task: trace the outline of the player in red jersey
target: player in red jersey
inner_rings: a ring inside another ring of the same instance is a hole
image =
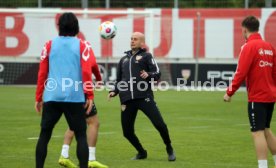
[[[86,116],[86,121],[88,126],[87,129],[87,139],[89,150],[89,155],[88,168],[107,168],[109,167],[101,163],[96,160],[96,146],[98,134],[99,124],[99,120],[97,114],[97,109],[94,101],[94,105],[92,108],[91,112],[87,115]],[[69,158],[69,151],[70,145],[74,137],[74,132],[68,128],[65,133],[64,138],[64,143],[62,147],[61,155],[59,159],[59,164],[69,168],[77,168],[77,167]],[[98,65],[96,62],[96,59],[94,55],[93,51],[90,51],[90,57],[92,57],[94,61],[92,63],[92,73],[93,73],[95,77],[97,82],[100,83],[102,80]],[[80,43],[85,47],[82,48],[88,48],[92,50],[89,44],[85,42]],[[89,45],[86,47],[84,46]]]
[[[241,48],[237,69],[233,80],[231,84],[227,89],[224,99],[225,102],[230,102],[231,98],[245,79],[248,95],[248,115],[250,123],[252,135],[254,141],[258,162],[259,168],[268,168],[267,157],[269,148],[273,156],[275,164],[276,166],[276,138],[270,129],[270,123],[272,118],[274,106],[276,99],[276,54],[275,50],[271,44],[262,40],[261,35],[258,33],[260,24],[257,18],[253,16],[247,16],[242,23],[242,32],[246,42]]]

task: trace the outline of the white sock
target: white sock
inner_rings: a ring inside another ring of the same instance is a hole
[[[69,148],[70,146],[66,144],[65,143],[62,147],[61,156],[63,156],[65,158],[69,158]]]
[[[268,164],[267,160],[258,160],[258,168],[268,168]]]
[[[273,159],[276,167],[276,155],[273,155]]]
[[[89,161],[95,161],[96,159],[95,152],[96,154],[96,147],[89,147]]]

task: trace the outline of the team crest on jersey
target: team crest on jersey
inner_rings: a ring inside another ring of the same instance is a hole
[[[264,55],[264,51],[261,47],[258,51],[260,56],[263,56]]]
[[[137,62],[138,61],[142,59],[142,57],[143,56],[139,55],[137,56],[136,57]]]

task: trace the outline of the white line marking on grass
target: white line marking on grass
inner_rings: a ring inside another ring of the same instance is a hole
[[[30,140],[37,140],[39,138],[37,137],[30,137],[26,139]],[[56,135],[58,136],[51,136],[51,138],[59,138],[64,137],[60,135]]]
[[[106,135],[115,134],[115,132],[99,132],[100,135]]]
[[[108,135],[115,134],[115,132],[99,132],[100,135]],[[51,136],[51,138],[62,138],[65,136],[59,135],[54,135],[56,136]],[[30,138],[26,138],[29,140],[38,140],[38,137],[28,137]]]
[[[249,126],[249,123],[245,124],[236,124],[233,126]]]
[[[186,129],[204,129],[212,127],[213,126],[194,126],[190,127],[186,127]]]
[[[244,165],[240,164],[224,163],[226,164],[222,163],[199,163],[202,165],[211,165],[217,167],[217,166],[222,167],[245,167],[245,165]],[[247,166],[249,167],[250,166],[254,167],[253,166],[255,165],[246,165]]]
[[[221,121],[226,119],[209,118],[204,118],[190,117],[179,117],[178,119],[184,120],[182,119],[186,120],[190,120],[203,121]]]

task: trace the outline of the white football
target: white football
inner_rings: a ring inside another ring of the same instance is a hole
[[[99,27],[100,34],[102,38],[107,39],[111,39],[115,37],[117,30],[116,26],[113,22],[109,21],[106,21],[102,23],[101,24]]]

